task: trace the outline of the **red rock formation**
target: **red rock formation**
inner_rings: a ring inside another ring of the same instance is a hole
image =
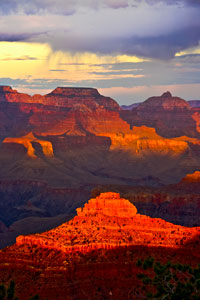
[[[95,199],[89,200],[88,204],[85,204],[84,208],[77,209],[77,215],[73,220],[45,233],[27,236],[19,236],[16,240],[16,246],[26,244],[32,247],[35,245],[44,248],[52,249],[61,251],[65,253],[76,251],[80,251],[87,252],[93,249],[110,249],[122,246],[140,245],[151,246],[157,246],[177,248],[187,244],[191,238],[200,234],[200,228],[186,228],[168,223],[160,219],[153,219],[149,217],[137,214],[137,208],[126,199],[121,199],[118,193],[103,193]]]
[[[0,102],[31,102],[31,96],[30,96],[27,94],[18,93],[17,90],[13,90],[10,86],[0,86]]]
[[[108,97],[105,97],[99,94],[98,90],[91,88],[77,88],[59,87],[54,90],[50,93],[44,96],[38,95],[31,96],[26,94],[20,93],[13,89],[9,86],[0,86],[0,102],[7,102],[41,104],[51,106],[70,108],[76,109],[77,106],[87,109],[88,106],[91,109],[96,109],[99,107],[101,107],[112,110],[119,110],[120,108],[118,104],[112,99]]]
[[[137,214],[137,209],[128,200],[120,198],[119,194],[113,193],[103,193],[98,197],[90,200],[84,207],[77,210],[78,215],[72,220],[52,230],[39,234],[18,237],[15,245],[0,251],[0,281],[7,283],[11,278],[15,280],[19,299],[23,299],[36,293],[40,294],[42,300],[47,298],[51,300],[76,299],[101,299],[105,298],[121,300],[126,298],[139,283],[137,279],[137,274],[140,270],[136,267],[135,263],[139,257],[145,257],[151,255],[163,261],[170,259],[173,261],[197,263],[200,257],[200,242],[199,238],[200,228],[187,228],[171,224],[160,219],[155,219]]]
[[[185,137],[167,139],[157,134],[155,129],[144,126],[139,127],[133,127],[132,130],[128,130],[123,132],[113,133],[101,133],[102,136],[106,136],[110,137],[111,141],[111,149],[119,149],[131,151],[131,153],[137,156],[149,155],[153,154],[162,155],[179,156],[189,151],[189,147],[188,142],[192,144],[197,144],[200,146],[199,140]]]
[[[178,97],[173,97],[170,92],[167,92],[162,95],[158,97],[151,97],[139,105],[131,111],[121,111],[120,116],[125,120],[132,126],[136,125],[137,126],[146,125],[146,126],[155,128],[158,134],[164,137],[176,137],[186,135],[190,137],[199,137],[198,129],[197,131],[196,126],[196,122],[193,117],[194,112],[191,108],[188,102]]]
[[[35,151],[34,147],[33,147],[32,143],[38,143],[41,147],[44,155],[48,157],[53,157],[53,150],[52,145],[49,141],[41,140],[37,139],[33,134],[34,133],[30,133],[25,136],[18,138],[5,138],[3,142],[3,143],[8,144],[19,144],[24,146],[27,150],[27,155],[32,158],[36,158]]]
[[[196,200],[197,206],[198,204],[197,212],[199,212],[200,204],[199,193],[200,195],[200,171],[196,171],[192,173],[188,173],[179,183],[175,185],[177,190],[180,191],[182,190],[183,191],[188,194],[190,194],[190,199],[194,199],[197,198]]]
[[[118,112],[120,110],[120,106],[112,98],[101,96],[96,89],[90,88],[68,88],[58,87],[50,93],[44,96],[38,95],[30,96],[26,94],[20,93],[10,87],[0,86],[0,103],[17,104],[21,112],[28,114],[30,114],[29,121],[29,126],[33,129],[32,131],[37,135],[60,135],[64,134],[71,135],[85,135],[89,132],[93,134],[101,132],[113,132],[121,130],[127,131],[130,127],[127,123],[120,119]]]
[[[187,174],[182,180],[182,182],[193,183],[200,183],[200,171],[195,171],[195,172],[191,174]]]
[[[138,106],[137,109],[138,113],[140,111],[150,112],[151,110],[152,112],[165,110],[166,111],[189,110],[191,109],[189,104],[184,100],[178,97],[172,97],[171,93],[169,92],[165,92],[167,93],[163,93],[161,96],[155,97],[151,97],[149,98]]]
[[[177,182],[187,172],[193,171],[199,164],[200,142],[198,138],[188,138],[185,134],[196,136],[196,121],[190,119],[194,113],[183,100],[166,93],[162,97],[158,97],[148,100],[135,111],[133,119],[129,122],[121,118],[121,111],[117,103],[111,99],[100,95],[96,89],[82,88],[57,88],[46,96],[37,95],[31,96],[17,92],[10,87],[0,87],[0,142],[2,142],[0,149],[1,179],[7,181],[9,186],[9,179],[18,182],[19,186],[26,180],[46,182],[51,186],[66,188],[71,188],[90,191],[95,186],[101,184],[110,185],[108,184],[128,185],[151,184],[150,178],[160,178],[152,184],[165,184]],[[1,211],[7,210],[6,221],[11,215],[9,222],[14,221],[23,214],[16,206],[14,202],[19,200],[21,208],[21,199],[29,200],[30,194],[13,193],[10,200],[4,192]],[[66,214],[81,204],[70,196],[66,198],[70,205],[59,207],[59,197],[51,201],[56,203],[54,210],[58,213],[62,213],[62,208]],[[43,210],[43,214],[49,216],[49,212],[46,199],[38,196],[41,202],[38,206]],[[172,136],[185,135],[174,138],[165,138],[160,134],[164,132]],[[156,107],[151,112],[151,104]],[[140,178],[148,178],[141,182]]]

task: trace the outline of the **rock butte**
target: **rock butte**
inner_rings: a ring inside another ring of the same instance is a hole
[[[112,99],[108,97],[105,97],[99,94],[98,90],[93,88],[82,88],[62,87],[58,87],[50,93],[44,96],[37,94],[33,96],[26,94],[17,92],[19,91],[14,90],[9,86],[0,86],[0,102],[10,102],[40,104],[52,106],[62,107],[69,108],[73,107],[76,105],[84,104],[90,106],[91,109],[96,109],[99,107],[105,107],[109,109],[118,110],[120,109],[119,105]]]
[[[137,214],[137,208],[126,199],[120,198],[120,194],[108,192],[100,194],[97,198],[92,199],[82,208],[77,208],[77,216],[70,221],[52,230],[39,234],[17,237],[16,242],[16,247],[27,245],[31,247],[37,246],[38,247],[52,249],[68,253],[76,251],[84,252],[89,252],[95,249],[111,249],[124,246],[139,245],[146,246],[176,248],[185,247],[196,251],[199,246],[200,236],[200,228],[188,228],[172,224],[160,219],[154,219],[143,215]],[[193,243],[189,242],[198,236],[198,240]]]
[[[167,111],[180,110],[190,110],[191,108],[189,104],[184,100],[178,97],[172,97],[171,93],[169,92],[165,92],[167,93],[164,93],[160,96],[155,97],[150,97],[136,108],[139,112],[140,111],[145,109],[145,111],[148,110],[150,111],[161,110],[163,109]]]
[[[190,137],[199,137],[199,133],[200,115],[198,110],[192,109],[187,101],[178,97],[173,97],[169,91],[163,94],[164,95],[149,98],[145,101],[141,103],[130,111],[123,111],[119,114],[123,117],[122,118],[134,126],[145,125],[156,129],[157,133],[165,137],[174,137],[186,135]]]
[[[24,136],[17,138],[13,138],[9,137],[4,139],[3,143],[9,143],[7,144],[13,143],[20,144],[24,146],[27,150],[27,155],[32,158],[36,158],[35,150],[32,143],[34,143],[34,142],[40,145],[42,149],[43,154],[48,157],[52,157],[54,156],[53,151],[52,143],[48,141],[42,140],[37,139],[33,134],[34,133],[30,133],[25,136]]]
[[[191,174],[187,174],[182,180],[182,182],[195,183],[200,183],[200,171],[195,171],[195,172]]]
[[[26,299],[38,293],[41,300],[64,300],[110,299],[125,300],[132,289],[137,289],[140,283],[136,275],[142,271],[136,265],[137,259],[152,256],[157,260],[187,263],[195,265],[200,261],[200,228],[188,228],[174,225],[159,219],[154,219],[137,213],[135,206],[125,199],[120,198],[119,194],[107,192],[91,200],[82,208],[77,209],[77,216],[70,221],[52,230],[43,233],[26,236],[19,236],[15,244],[0,251],[0,282],[10,283],[10,278],[15,279],[18,299]],[[138,300],[137,295],[129,299]]]

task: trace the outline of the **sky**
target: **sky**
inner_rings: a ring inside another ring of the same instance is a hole
[[[188,100],[200,99],[200,0],[47,0],[0,0],[0,85],[9,85],[21,92],[32,94],[46,94],[58,86],[96,87],[103,95],[112,97],[121,104],[129,104],[143,101],[152,95],[159,95],[168,90],[173,94]]]

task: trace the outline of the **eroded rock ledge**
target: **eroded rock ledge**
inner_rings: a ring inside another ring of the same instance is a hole
[[[77,208],[77,216],[70,221],[52,230],[39,234],[17,237],[16,241],[17,247],[26,244],[32,247],[37,246],[41,248],[47,248],[68,253],[77,251],[84,252],[88,252],[95,249],[111,249],[123,246],[140,245],[154,247],[184,248],[195,249],[200,240],[200,227],[188,228],[181,226],[171,224],[161,219],[154,219],[143,215],[137,214],[137,210],[135,206],[131,204],[128,200],[120,198],[120,194],[108,192],[100,194],[97,198],[92,199],[82,208]]]

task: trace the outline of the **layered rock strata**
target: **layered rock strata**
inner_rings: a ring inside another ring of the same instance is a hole
[[[127,200],[122,198],[116,193],[102,193],[97,198],[89,200],[88,204],[85,204],[84,208],[77,209],[77,215],[73,220],[63,224],[55,229],[39,234],[27,236],[19,236],[16,240],[16,246],[27,244],[32,247],[35,245],[39,247],[58,250],[67,253],[76,251],[87,252],[96,249],[110,249],[123,246],[140,245],[144,246],[177,248],[184,247],[195,248],[195,245],[188,243],[191,239],[196,237],[200,238],[200,228],[186,228],[166,222],[161,219],[154,219],[137,213],[136,207]]]
[[[39,234],[18,237],[15,245],[6,248],[0,251],[0,281],[9,284],[11,277],[16,283],[16,292],[19,299],[29,298],[37,293],[42,300],[59,300],[68,299],[72,300],[105,299],[114,299],[121,300],[129,298],[135,300],[139,299],[135,293],[140,283],[136,275],[142,271],[136,265],[137,259],[152,256],[158,260],[166,262],[170,260],[174,262],[188,263],[196,265],[200,257],[200,228],[188,228],[177,226],[159,219],[153,219],[137,213],[137,209],[128,200],[121,198],[118,193],[102,193],[99,197],[90,199],[88,203],[82,208],[77,209],[77,216],[70,221],[52,230]]]

